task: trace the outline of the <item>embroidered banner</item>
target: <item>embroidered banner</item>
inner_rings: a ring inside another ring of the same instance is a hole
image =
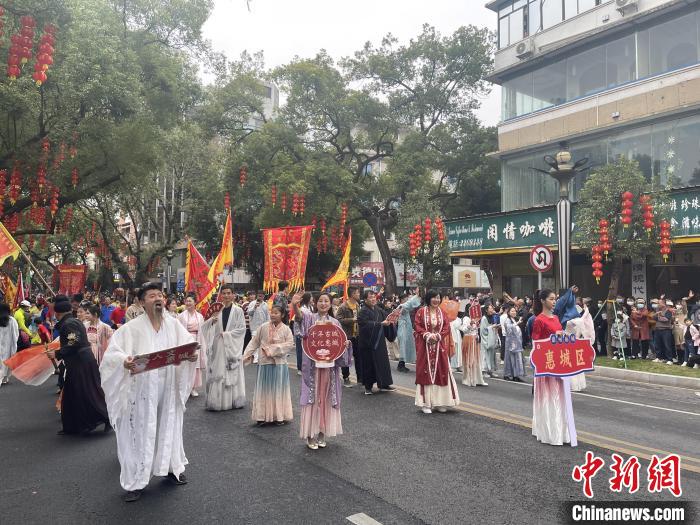
[[[57,266],[55,275],[57,276],[59,293],[70,296],[74,294],[82,292],[85,286],[87,274],[87,269],[85,265],[73,265],[61,264]]]
[[[303,288],[305,280],[305,274],[312,231],[312,226],[298,226],[296,227],[288,227],[263,229],[263,236],[265,256],[264,277],[264,291],[269,292],[278,292],[279,281],[287,281],[289,286],[288,291],[292,292]]]

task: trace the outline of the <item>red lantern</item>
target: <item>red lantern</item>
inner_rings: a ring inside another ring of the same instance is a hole
[[[299,213],[302,217],[305,213],[305,195],[300,195],[299,206]]]
[[[287,195],[286,193],[282,193],[281,202],[281,209],[283,214],[286,213],[287,205]]]
[[[312,231],[315,231],[317,224],[317,218],[315,214],[312,217],[311,225],[312,227]]]
[[[631,192],[627,191],[621,195],[622,200],[621,205],[621,221],[623,225],[623,228],[627,228],[632,221],[631,218],[632,214],[633,200],[632,200],[634,196]]]
[[[21,169],[19,163],[15,162],[11,173],[10,182],[9,195],[11,204],[15,204],[18,199],[20,195],[22,182]]]
[[[52,190],[52,196],[50,206],[51,216],[55,216],[59,208],[59,197],[60,191],[57,186],[53,186]]]
[[[73,167],[71,171],[71,181],[72,187],[75,189],[77,187],[79,180],[79,174],[78,169],[77,167]]]
[[[239,173],[239,180],[241,187],[243,187],[247,181],[248,169],[246,165],[244,165],[240,168]]]
[[[432,239],[431,233],[432,223],[431,219],[427,216],[424,222],[424,240],[426,244],[430,243]]]
[[[298,212],[299,206],[299,198],[298,194],[294,193],[293,195],[292,208],[292,212],[293,216],[296,216]]]
[[[669,222],[663,219],[659,225],[660,231],[660,235],[661,239],[660,244],[661,245],[660,252],[664,260],[664,262],[668,262],[668,257],[671,252],[671,239],[670,241],[671,233],[671,226]]]
[[[273,185],[271,189],[271,202],[273,209],[276,205],[277,199],[277,189],[276,185]]]

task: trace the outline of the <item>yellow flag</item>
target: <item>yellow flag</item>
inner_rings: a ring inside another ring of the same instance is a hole
[[[12,257],[15,261],[22,250],[12,236],[0,222],[0,267],[4,263],[7,258]]]
[[[223,237],[221,248],[219,253],[209,269],[208,280],[212,283],[218,280],[219,276],[223,273],[224,265],[233,265],[233,246],[232,231],[231,212],[229,208],[227,213],[227,217]]]
[[[322,290],[334,285],[344,284],[347,294],[347,285],[349,277],[349,273],[351,242],[351,231],[350,229],[347,239],[343,255],[338,268],[334,275],[329,279],[323,287]]]

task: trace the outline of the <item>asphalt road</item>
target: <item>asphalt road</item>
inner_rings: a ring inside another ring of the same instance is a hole
[[[50,385],[31,388],[15,382],[0,389],[0,496],[3,524],[64,523],[228,523],[347,524],[350,516],[362,513],[383,524],[442,523],[561,523],[562,502],[583,499],[580,485],[571,479],[572,466],[583,463],[588,449],[610,462],[611,449],[652,454],[661,449],[693,456],[697,441],[700,399],[693,392],[602,380],[590,381],[589,395],[574,398],[580,441],[578,448],[548,446],[537,443],[526,426],[531,411],[530,388],[493,379],[487,388],[459,387],[463,406],[446,414],[423,415],[412,405],[412,374],[394,374],[399,392],[364,396],[360,387],[344,389],[343,424],[345,434],[331,440],[327,449],[311,452],[298,437],[298,378],[292,370],[296,422],[288,426],[256,428],[251,422],[249,409],[220,413],[205,412],[202,397],[190,400],[185,417],[185,448],[190,464],[187,470],[189,485],[177,488],[155,477],[138,503],[122,503],[114,434],[85,437],[56,436],[61,423],[53,407],[55,389]],[[595,501],[672,501],[670,493],[650,494],[644,488],[647,461],[642,459],[642,489],[634,495],[609,493],[607,471],[594,478]],[[700,500],[700,462],[686,464],[697,469],[682,471],[683,500]],[[600,399],[606,398],[676,409],[682,413]],[[251,395],[256,370],[247,370],[247,390]],[[597,439],[604,447],[589,444]]]

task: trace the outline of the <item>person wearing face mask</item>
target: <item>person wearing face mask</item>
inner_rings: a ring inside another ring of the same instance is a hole
[[[672,331],[673,325],[673,312],[667,307],[670,305],[662,299],[658,304],[658,308],[651,316],[656,323],[654,333],[654,343],[657,357],[654,362],[665,362],[669,365],[673,365],[674,340]],[[667,301],[672,305],[672,301]]]
[[[606,353],[607,336],[607,315],[605,309],[605,301],[599,300],[596,305],[596,310],[593,315],[596,340],[595,345],[596,352],[598,355],[602,355]]]
[[[685,324],[685,320],[687,317],[687,309],[685,300],[676,302],[672,308],[674,319],[673,332],[675,348],[675,356],[674,363],[679,363],[683,361],[685,353],[685,344],[684,335],[686,330]]]
[[[632,345],[632,357],[638,357],[642,359],[646,359],[648,354],[649,349],[650,331],[648,315],[644,300],[640,298],[636,302],[632,309],[630,319],[630,325]]]

